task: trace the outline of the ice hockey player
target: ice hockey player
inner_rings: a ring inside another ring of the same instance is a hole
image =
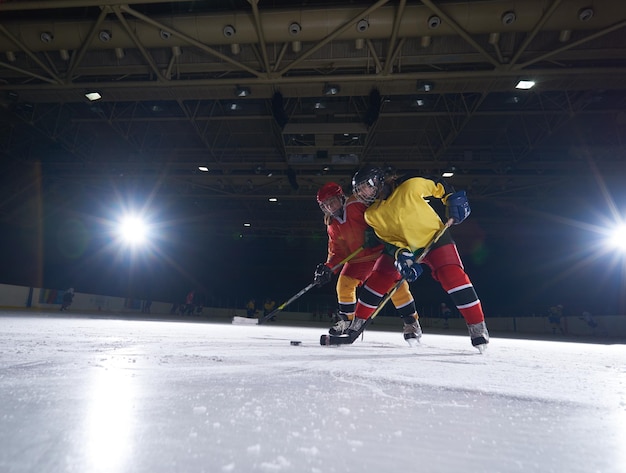
[[[384,170],[369,165],[354,174],[352,183],[355,196],[368,207],[364,215],[366,223],[373,228],[377,237],[386,243],[386,252],[393,252],[396,266],[407,281],[415,281],[422,272],[421,265],[415,263],[415,259],[433,237],[444,225],[441,219],[425,198],[434,197],[442,200],[446,209],[446,218],[452,218],[455,225],[464,221],[471,213],[465,190],[456,192],[452,187],[441,181],[423,177],[407,176],[400,177],[394,176],[386,183]],[[482,306],[470,279],[466,273],[454,242],[447,230],[422,261],[429,266],[433,277],[449,295],[467,324],[472,344],[482,353],[489,342],[489,336],[484,317]],[[377,304],[372,300],[363,301],[359,299],[356,308],[356,316],[348,331],[358,331]],[[378,294],[385,294],[391,287],[374,287]]]
[[[328,236],[328,254],[326,262],[318,264],[313,281],[319,286],[331,281],[333,274],[331,269],[352,253],[365,244],[365,231],[368,227],[364,219],[364,213],[367,207],[352,195],[347,199],[340,185],[330,181],[318,190],[317,197],[318,204],[323,212]],[[365,248],[339,270],[336,288],[339,309],[338,313],[340,320],[328,331],[332,335],[344,335],[354,317],[357,299],[356,294],[357,287],[364,283],[361,298],[366,303],[371,300],[375,302],[378,297],[377,293],[372,293],[371,287],[394,285],[401,277],[393,263],[393,259],[386,255],[382,255],[383,244],[375,240],[373,246]],[[404,338],[411,346],[416,345],[422,335],[414,300],[410,292],[408,283],[404,282],[393,295],[392,301],[404,323]]]

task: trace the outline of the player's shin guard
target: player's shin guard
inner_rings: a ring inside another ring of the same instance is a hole
[[[355,318],[368,319],[377,308],[384,295],[377,292],[366,284],[363,288],[357,302],[355,314]]]
[[[437,277],[443,287],[449,295],[468,325],[477,324],[484,321],[484,315],[480,301],[472,284],[468,276],[460,266],[454,265],[447,265],[437,269]]]

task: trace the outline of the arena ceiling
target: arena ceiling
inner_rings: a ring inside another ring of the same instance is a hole
[[[454,169],[453,185],[466,189],[475,204],[494,200],[520,206],[569,195],[571,183],[595,174],[607,179],[625,176],[624,137],[626,123],[626,2],[611,0],[358,1],[236,0],[225,1],[5,0],[0,2],[0,147],[3,165],[0,219],[17,220],[39,195],[46,202],[64,203],[132,190],[158,202],[168,202],[203,225],[218,220],[228,232],[250,222],[257,233],[302,235],[323,230],[314,197],[319,186],[332,179],[349,189],[350,177],[359,166],[369,163],[432,175]],[[516,89],[519,80],[535,81],[531,90]],[[86,92],[99,92],[100,100],[88,101]]]

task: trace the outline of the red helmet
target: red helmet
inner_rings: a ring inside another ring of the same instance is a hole
[[[344,198],[345,196],[343,192],[342,187],[338,184],[333,182],[329,182],[322,186],[317,193],[317,201],[320,205],[326,200],[332,197],[337,197]]]
[[[317,201],[322,211],[327,215],[338,216],[343,213],[343,205],[346,199],[341,186],[333,182],[329,182],[320,188],[317,194]]]

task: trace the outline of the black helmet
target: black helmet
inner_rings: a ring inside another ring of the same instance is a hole
[[[373,166],[366,166],[357,172],[353,177],[352,182],[353,192],[358,200],[366,204],[371,204],[379,197],[383,189],[385,181],[385,175],[383,169]]]

